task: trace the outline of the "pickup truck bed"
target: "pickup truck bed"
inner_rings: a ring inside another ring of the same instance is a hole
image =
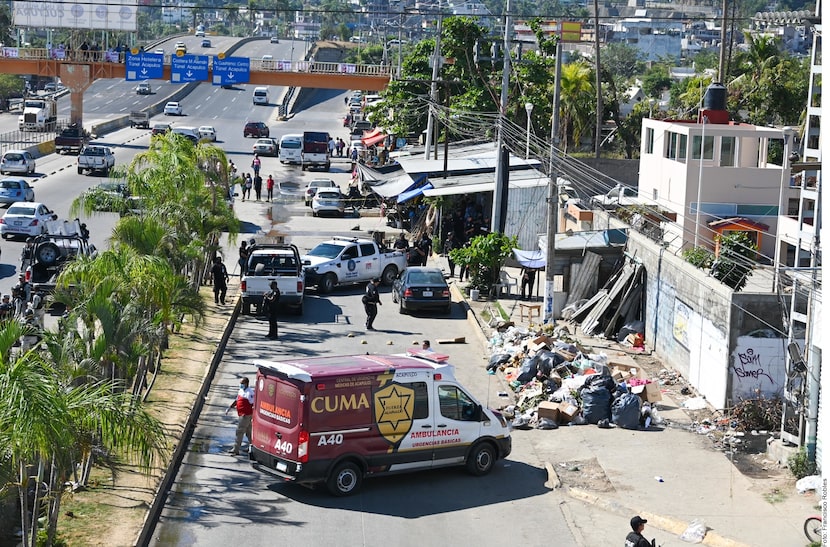
[[[295,245],[277,244],[260,244],[251,246],[250,255],[241,282],[242,304],[242,313],[250,313],[252,304],[259,310],[265,293],[270,292],[270,282],[276,281],[280,291],[280,307],[289,307],[295,315],[303,315],[303,300],[305,285],[305,276],[298,249]]]

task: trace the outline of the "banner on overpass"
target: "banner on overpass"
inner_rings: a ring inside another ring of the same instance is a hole
[[[185,55],[181,56],[173,55],[171,58],[171,83],[182,83],[208,80],[208,67],[209,57],[202,55]]]
[[[107,0],[86,0],[77,2],[57,0],[48,2],[18,1],[13,2],[13,20],[15,26],[39,28],[62,28],[104,30],[131,32],[137,31],[137,0],[119,0],[111,2]],[[76,47],[81,44],[72,44]]]
[[[250,76],[250,59],[246,57],[233,57],[221,58],[221,56],[215,56],[213,62],[213,79],[212,83],[215,85],[228,85],[245,83],[249,82]]]

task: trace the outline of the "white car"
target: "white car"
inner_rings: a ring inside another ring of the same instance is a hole
[[[257,140],[253,146],[253,153],[260,155],[277,156],[278,146],[276,142],[273,138],[262,138]]]
[[[175,44],[175,49],[187,48],[186,47],[186,45],[184,41],[177,41]]]
[[[0,235],[4,239],[16,236],[24,236],[33,237],[47,232],[47,222],[55,220],[59,217],[43,203],[33,202],[16,202],[11,204],[0,221]]]
[[[201,29],[197,29],[195,32],[195,36],[198,37],[204,37],[205,35],[205,31]]]
[[[212,141],[216,141],[216,131],[214,127],[210,126],[201,126],[197,128],[197,133],[200,139]]]
[[[182,116],[183,114],[182,108],[179,102],[175,102],[171,101],[166,104],[164,108],[164,115],[171,115]]]
[[[279,38],[276,36],[271,36],[270,39],[270,43],[275,44],[275,43],[279,43]]]
[[[335,189],[339,191],[339,188],[333,180],[329,179],[312,179],[307,186],[304,195],[305,206],[311,206],[313,197],[317,193],[318,189]]]
[[[340,193],[339,189],[329,190],[331,189],[320,189],[314,196],[312,200],[312,215],[316,217],[323,213],[332,213],[338,216],[343,216],[345,212],[345,203],[344,196]]]
[[[19,150],[13,149],[4,153],[0,159],[0,174],[16,173],[25,174],[34,174],[36,167],[36,163],[32,154],[25,150]]]
[[[637,189],[619,184],[604,194],[596,195],[591,197],[591,204],[597,208],[608,209],[614,209],[627,206],[636,205],[638,202],[638,193]]]
[[[153,54],[165,55],[165,52],[163,48],[158,48],[154,50]]]

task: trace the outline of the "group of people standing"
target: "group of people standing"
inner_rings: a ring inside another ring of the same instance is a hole
[[[275,182],[273,175],[269,174],[268,178],[264,181],[260,175],[261,167],[261,160],[257,154],[255,154],[251,164],[253,175],[249,173],[243,173],[238,181],[241,187],[241,201],[251,200],[251,193],[253,189],[255,197],[255,201],[262,201],[263,182],[265,181],[266,198],[267,202],[273,200]],[[236,167],[231,160],[229,163],[229,173],[232,180],[236,180],[235,174]]]
[[[21,337],[20,343],[23,350],[27,350],[34,346],[41,338],[40,334],[44,326],[45,314],[47,306],[46,295],[38,289],[33,289],[31,283],[26,280],[25,274],[21,273],[18,278],[18,282],[11,288],[11,295],[5,293],[0,300],[0,321],[18,320],[32,329]]]

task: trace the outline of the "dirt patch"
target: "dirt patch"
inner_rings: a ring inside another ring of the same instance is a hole
[[[615,490],[604,470],[595,458],[588,460],[574,460],[554,463],[553,467],[563,487],[568,487],[579,488],[594,492],[614,492]]]
[[[71,545],[119,547],[134,545],[163,475],[182,434],[185,424],[234,306],[236,294],[232,281],[229,287],[229,295],[233,295],[228,305],[219,308],[209,304],[204,321],[197,327],[188,323],[184,325],[181,332],[171,337],[169,349],[162,360],[161,371],[148,400],[148,410],[160,419],[170,434],[164,455],[150,474],[139,473],[135,468],[126,467],[114,476],[107,470],[99,468],[93,470],[89,489],[65,495],[57,533]],[[203,287],[201,293],[206,302],[212,302],[211,287]]]

